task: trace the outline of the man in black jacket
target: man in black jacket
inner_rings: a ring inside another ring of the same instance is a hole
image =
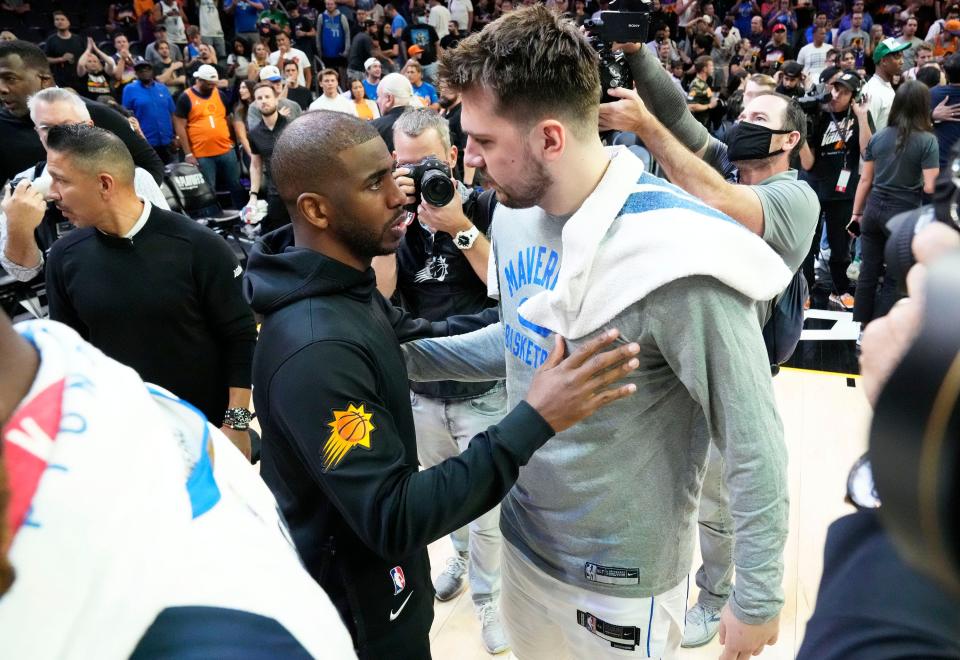
[[[110,357],[135,369],[144,380],[164,387],[195,406],[249,457],[250,441],[248,433],[251,365],[256,334],[252,313],[242,299],[240,285],[242,269],[228,245],[213,232],[183,216],[157,208],[138,196],[133,185],[134,165],[121,140],[105,130],[83,124],[53,126],[47,135],[47,168],[52,180],[49,195],[75,229],[54,243],[46,268],[46,285],[51,319],[68,325]]]
[[[54,86],[54,81],[46,56],[37,45],[21,40],[0,43],[0,142],[3,146],[4,157],[0,161],[0,182],[6,181],[18,173],[44,159],[45,152],[29,116],[27,101],[30,96],[44,88]],[[133,131],[125,118],[105,105],[84,99],[94,124],[117,135],[127,147],[136,166],[149,171],[159,185],[163,177],[163,163],[148,142]]]
[[[399,116],[413,107],[419,107],[415,104],[412,86],[410,82],[404,75],[397,73],[392,73],[383,77],[378,85],[377,96],[377,103],[382,115],[371,123],[377,130],[387,146],[388,150],[393,151],[393,126]]]
[[[475,436],[463,454],[418,472],[416,441],[405,365],[399,342],[421,337],[461,332],[477,326],[461,316],[437,323],[417,320],[390,306],[376,290],[371,258],[395,251],[405,233],[405,196],[393,179],[393,160],[373,126],[343,113],[316,110],[293,121],[279,138],[272,160],[276,182],[293,224],[267,235],[251,254],[244,292],[264,319],[254,361],[255,402],[265,439],[261,474],[277,498],[308,571],[327,591],[352,633],[361,658],[428,658],[433,594],[426,545],[495,506],[514,483],[520,468],[552,435],[634,390],[631,385],[606,390],[607,385],[636,367],[636,343],[598,354],[618,336],[613,331],[564,360],[561,337],[522,402],[498,424]]]

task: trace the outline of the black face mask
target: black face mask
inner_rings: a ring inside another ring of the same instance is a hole
[[[745,121],[740,121],[732,126],[728,132],[728,157],[731,162],[756,160],[779,154],[783,151],[770,153],[771,142],[774,135],[790,134],[793,130],[778,130]]]

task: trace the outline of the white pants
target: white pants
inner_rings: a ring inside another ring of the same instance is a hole
[[[520,660],[590,660],[606,658],[677,658],[682,639],[689,582],[687,578],[665,593],[649,598],[625,598],[604,595],[561,582],[541,571],[508,542],[503,542],[501,616],[513,653]]]

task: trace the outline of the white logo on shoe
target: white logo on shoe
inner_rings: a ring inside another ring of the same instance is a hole
[[[398,618],[401,613],[410,599],[413,593],[412,590],[396,612],[391,610],[389,619],[391,622]]]

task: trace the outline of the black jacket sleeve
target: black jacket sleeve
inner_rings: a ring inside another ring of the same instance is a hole
[[[85,340],[89,340],[89,331],[78,315],[72,304],[67,293],[62,271],[63,267],[64,252],[63,248],[66,243],[59,240],[51,251],[45,267],[45,285],[50,319],[64,324],[72,328]]]
[[[451,336],[468,333],[485,327],[500,320],[498,307],[486,308],[480,312],[475,314],[450,316],[445,321],[431,322],[424,319],[414,317],[401,308],[392,305],[381,297],[387,317],[393,328],[399,342],[403,343],[421,338]]]
[[[132,155],[135,165],[149,172],[158,184],[162,182],[164,174],[164,165],[157,153],[145,139],[133,131],[126,119],[116,111],[102,104],[93,101],[85,100],[92,119],[95,125],[111,132],[118,136],[124,143]]]
[[[272,378],[269,393],[270,414],[296,448],[310,474],[360,539],[384,559],[402,558],[471,521],[500,502],[516,480],[520,468],[554,433],[534,409],[523,401],[499,423],[473,438],[465,452],[420,472],[415,457],[409,462],[405,444],[377,384],[383,381],[373,357],[352,343],[329,340],[312,343],[287,360]],[[361,406],[367,416],[365,429],[345,428],[344,433],[355,433],[352,445],[341,441],[335,430],[337,413],[351,408]]]
[[[242,290],[242,269],[237,259],[225,241],[206,228],[201,239],[194,242],[193,268],[199,298],[207,316],[207,322],[218,339],[223,352],[228,386],[247,389],[251,388],[251,371],[256,338],[256,326],[252,311],[243,299]]]

